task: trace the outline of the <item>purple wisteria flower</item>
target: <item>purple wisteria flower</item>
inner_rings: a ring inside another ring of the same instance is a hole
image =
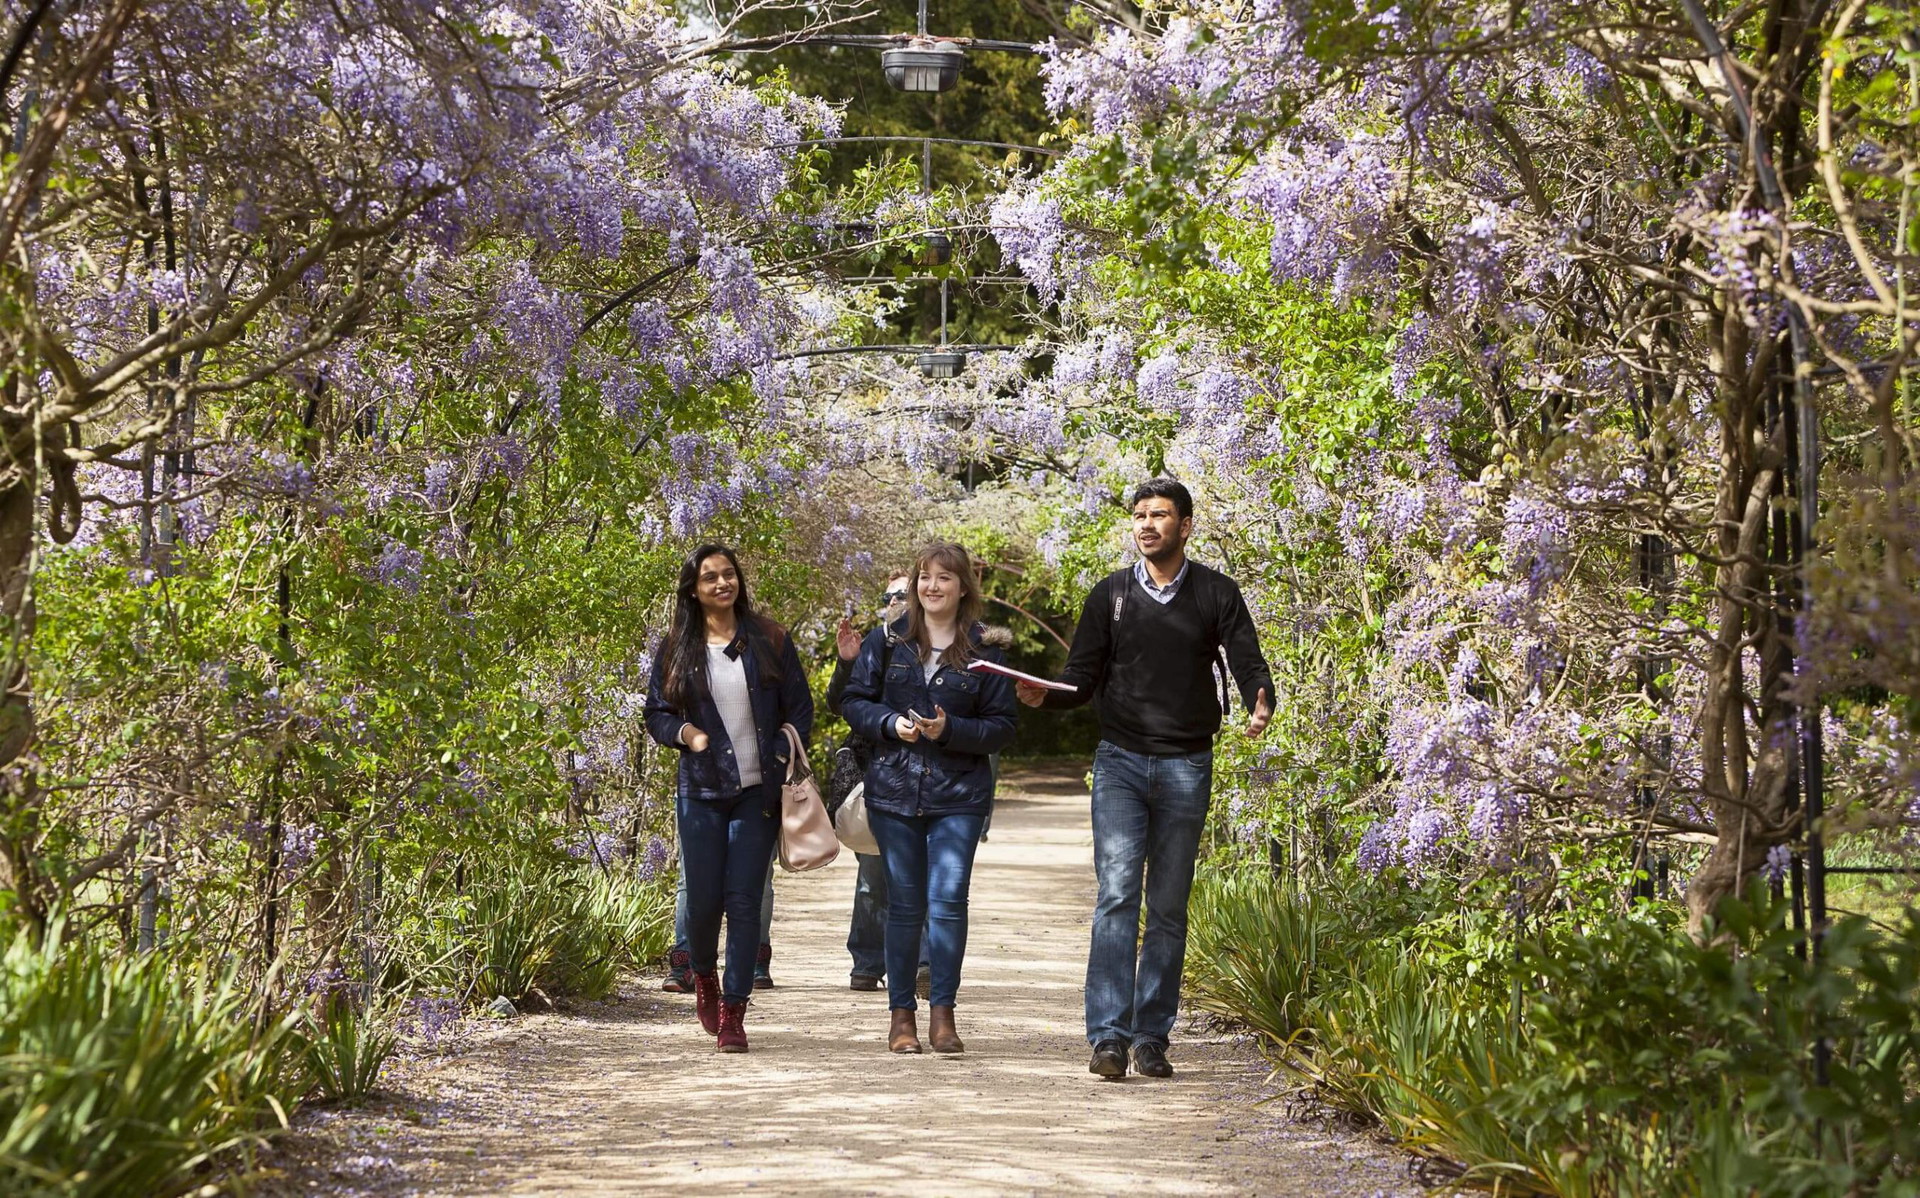
[[[449,509],[452,503],[454,466],[453,462],[444,459],[431,463],[425,470],[423,480],[423,494],[427,508],[440,513]]]
[[[289,874],[297,872],[312,862],[325,835],[318,826],[310,823],[290,825],[284,829],[280,849],[280,863],[282,870]]]
[[[656,836],[650,838],[635,863],[636,876],[643,881],[650,881],[665,876],[674,863],[675,857],[673,846],[663,838]]]
[[[1166,347],[1140,366],[1135,378],[1136,391],[1142,401],[1162,410],[1175,408],[1180,405],[1182,392],[1181,383],[1182,365],[1179,351]]]
[[[410,596],[419,593],[423,574],[425,558],[424,553],[397,540],[389,539],[371,569],[374,581]]]

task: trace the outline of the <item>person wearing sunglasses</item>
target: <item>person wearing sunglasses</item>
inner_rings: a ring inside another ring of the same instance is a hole
[[[856,991],[877,992],[885,975],[884,941],[889,892],[882,858],[876,854],[855,853],[858,868],[847,945],[852,961],[849,988]],[[841,619],[836,636],[837,662],[826,692],[826,705],[835,715],[843,715],[841,704],[863,639],[850,617]],[[910,581],[906,574],[890,577],[880,601],[880,628],[889,629],[905,615]],[[842,794],[861,779],[872,757],[873,745],[864,737],[850,731],[842,750],[848,775]],[[923,939],[921,973],[927,971]]]

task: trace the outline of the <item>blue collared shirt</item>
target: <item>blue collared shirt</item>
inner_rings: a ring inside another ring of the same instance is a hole
[[[1191,559],[1184,561],[1181,569],[1172,580],[1163,587],[1158,585],[1153,581],[1144,559],[1136,561],[1133,572],[1135,578],[1154,600],[1163,605],[1171,603],[1176,596],[1189,571]]]

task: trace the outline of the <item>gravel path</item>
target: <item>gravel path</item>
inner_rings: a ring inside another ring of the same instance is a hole
[[[845,940],[854,866],[851,856],[820,872],[778,878],[772,991],[757,995],[748,1015],[749,1055],[718,1055],[693,1018],[690,998],[659,993],[654,979],[634,979],[616,1000],[563,1014],[526,1017],[479,1034],[463,1053],[398,1066],[389,1084],[396,1097],[360,1111],[316,1112],[272,1159],[267,1194],[620,1195],[685,1191],[792,1195],[1239,1194],[1367,1197],[1411,1194],[1402,1157],[1360,1138],[1289,1120],[1280,1105],[1255,1105],[1270,1094],[1260,1062],[1242,1043],[1195,1028],[1175,1034],[1175,1079],[1104,1082],[1087,1074],[1080,992],[1093,888],[1085,790],[1077,773],[1010,772],[973,880],[970,942],[957,1019],[969,1051],[958,1057],[888,1055],[885,994],[848,991]]]

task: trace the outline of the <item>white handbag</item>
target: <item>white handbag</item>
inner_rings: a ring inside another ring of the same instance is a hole
[[[835,814],[833,822],[834,832],[842,846],[858,854],[877,855],[880,850],[869,825],[863,782],[852,789]]]

